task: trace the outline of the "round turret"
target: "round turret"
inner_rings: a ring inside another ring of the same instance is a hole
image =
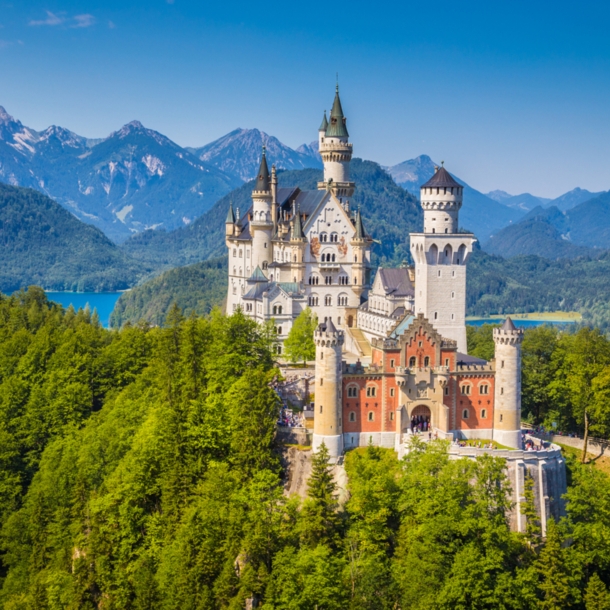
[[[521,449],[521,345],[523,338],[523,330],[517,328],[508,316],[501,328],[493,330],[493,337],[495,345],[495,362],[496,366],[494,412],[494,427],[493,440],[512,448]]]
[[[316,383],[313,442],[312,447],[315,453],[324,442],[332,458],[335,459],[343,453],[342,414],[342,348],[344,341],[344,331],[337,330],[330,319],[318,326],[314,334],[314,339],[316,346]]]
[[[458,230],[458,214],[462,205],[463,193],[463,188],[443,167],[437,168],[433,177],[421,187],[420,199],[424,214],[424,233],[455,234]]]

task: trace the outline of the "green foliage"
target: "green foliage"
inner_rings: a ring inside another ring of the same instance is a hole
[[[467,336],[468,354],[490,361],[494,358],[495,346],[493,339],[493,330],[500,325],[484,324],[478,327],[466,325]]]
[[[506,259],[476,250],[469,261],[467,283],[467,310],[469,314],[479,316],[491,314],[539,312],[544,311],[577,311],[583,314],[583,318],[586,323],[606,331],[610,328],[610,283],[606,281],[610,273],[610,252],[603,252],[593,257],[582,257],[575,259],[548,260],[537,256],[522,256]]]
[[[608,589],[597,573],[594,573],[589,580],[585,595],[585,600],[586,610],[610,610],[610,593]]]
[[[201,315],[208,314],[215,306],[221,306],[226,297],[227,285],[227,256],[184,267],[179,267],[166,272],[155,278],[122,294],[116,304],[111,316],[111,326],[118,328],[128,322],[134,323],[143,320],[155,325],[161,325],[174,302],[187,315],[194,313]]]
[[[510,531],[508,522],[512,493],[507,484],[504,461],[498,458],[449,459],[445,441],[416,444],[402,462],[393,451],[371,446],[347,453],[348,499],[340,505],[335,473],[324,444],[313,458],[307,499],[284,496],[282,466],[273,440],[279,405],[273,386],[278,373],[273,362],[273,333],[238,312],[227,318],[215,310],[205,317],[185,316],[177,305],[170,308],[163,327],[125,325],[120,331],[105,331],[85,312],[66,311],[48,302],[40,288],[0,298],[0,606],[9,609],[243,609],[248,603],[268,610],[321,608],[341,610],[448,609],[605,608],[610,568],[610,479],[590,466],[571,462],[566,517],[558,527],[551,520],[546,541],[531,527],[527,536],[539,543],[529,546],[524,536]],[[531,500],[531,486],[526,485],[526,506]]]
[[[67,291],[112,291],[125,289],[133,285],[148,269],[121,252],[100,230],[82,222],[50,198],[34,190],[0,184],[0,225],[2,229],[2,245],[4,254],[0,262],[0,290],[9,293],[32,284],[41,285],[50,290]]]
[[[531,545],[535,545],[540,541],[541,531],[539,520],[534,501],[534,479],[527,471],[524,477],[524,493],[523,491],[524,500],[521,505],[521,514],[526,518],[526,524],[525,535],[528,541]]]
[[[290,362],[295,363],[303,360],[304,366],[307,360],[315,360],[315,353],[314,332],[317,326],[317,317],[308,306],[299,315],[294,322],[292,327],[284,343],[284,351]]]

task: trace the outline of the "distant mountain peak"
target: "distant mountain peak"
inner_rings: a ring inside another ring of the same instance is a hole
[[[56,125],[52,125],[40,133],[40,142],[48,141],[55,139],[65,146],[76,148],[81,148],[85,146],[87,141],[86,138],[82,137],[67,129]]]
[[[225,172],[238,177],[244,181],[248,181],[255,176],[259,166],[262,146],[265,145],[269,163],[275,164],[278,169],[287,169],[322,168],[321,159],[300,151],[296,151],[280,142],[277,138],[256,128],[250,129],[238,128],[202,147],[190,150],[201,160],[209,163]]]
[[[0,122],[5,124],[12,123],[16,123],[15,119],[7,112],[3,106],[0,106]]]
[[[488,192],[486,196],[502,204],[506,199],[508,199],[514,196],[503,190],[497,189],[496,190]]]

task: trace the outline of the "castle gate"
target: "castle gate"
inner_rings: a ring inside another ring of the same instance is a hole
[[[410,426],[412,417],[416,418],[417,422],[428,422],[430,428],[432,425],[432,419],[431,412],[429,407],[425,405],[419,405],[413,408],[408,418],[407,425]]]

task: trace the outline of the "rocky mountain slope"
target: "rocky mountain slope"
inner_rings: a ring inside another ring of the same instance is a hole
[[[237,186],[241,181],[202,161],[164,136],[133,121],[103,140],[89,140],[60,127],[53,126],[42,132],[37,132],[21,124],[0,107],[0,182],[35,188],[56,200],[82,220],[95,225],[116,241],[124,240],[132,234],[153,227],[175,228],[187,224],[207,210],[223,195]]]
[[[243,181],[248,181],[255,177],[259,167],[262,144],[266,147],[268,161],[279,169],[295,170],[309,168],[322,168],[321,159],[317,153],[317,141],[315,145],[315,149],[311,146],[303,145],[295,151],[282,143],[276,138],[256,129],[236,129],[228,134],[200,148],[188,149],[200,159],[233,176],[238,177]]]
[[[0,292],[8,293],[35,284],[51,290],[110,291],[126,289],[134,285],[149,269],[147,265],[135,261],[125,254],[98,229],[81,222],[56,202],[35,190],[0,184],[0,244],[3,254],[0,258]]]

